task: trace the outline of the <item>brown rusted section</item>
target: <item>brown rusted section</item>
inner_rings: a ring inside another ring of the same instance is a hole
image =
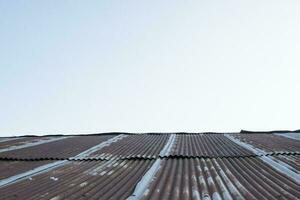
[[[296,199],[300,198],[300,186],[257,158],[233,158],[213,159],[186,158],[182,159],[168,159],[163,161],[162,166],[156,175],[153,182],[150,184],[149,191],[144,195],[143,199],[170,199],[174,200],[185,199],[204,199],[205,197],[226,199],[228,197],[234,199]]]
[[[300,186],[293,180],[281,172],[277,171],[257,157],[245,157],[249,155],[255,156],[255,154],[238,145],[221,134],[176,134],[176,138],[171,149],[171,157],[160,158],[160,167],[150,183],[143,198],[148,199],[203,199],[207,198],[214,199],[288,199],[300,199]],[[66,165],[27,178],[0,188],[1,199],[125,199],[132,194],[137,184],[152,165],[159,158],[159,154],[166,144],[170,135],[157,134],[129,135],[105,147],[90,156],[109,159],[105,161],[82,161],[66,162]],[[11,151],[0,153],[0,157],[21,158],[68,158],[76,155],[98,144],[108,140],[117,135],[104,135],[100,136],[80,136],[64,139]],[[235,137],[255,147],[260,148],[268,152],[281,151],[299,151],[299,141],[269,134],[236,134]],[[4,179],[30,170],[49,163],[40,161],[0,161],[0,179]],[[273,158],[289,165],[295,173],[299,173],[300,167],[300,156],[296,153],[283,155],[272,154]],[[128,158],[123,161],[118,158]],[[151,158],[149,159],[136,159],[138,158]]]
[[[126,137],[121,140],[106,147],[92,154],[90,157],[107,158],[117,157],[120,158],[154,158],[158,157],[159,153],[166,143],[168,141],[169,135],[165,134],[161,135],[131,135]]]
[[[300,155],[278,155],[273,157],[277,158],[276,159],[288,164],[290,166],[294,169],[291,170],[298,173],[300,173]]]
[[[27,143],[33,143],[37,142],[41,140],[46,140],[50,138],[51,137],[26,137],[24,138],[13,138],[12,140],[6,141],[1,142],[1,139],[0,142],[0,149],[4,149],[12,146],[18,146],[23,145]]]
[[[48,172],[46,173],[31,177],[31,180],[28,179],[0,189],[1,199],[49,199],[53,198],[58,199],[78,199],[82,198],[87,199],[124,199],[132,193],[135,186],[145,172],[154,161],[147,160],[141,161],[101,161],[79,162],[73,162],[67,165]]]
[[[74,156],[92,147],[115,136],[107,135],[104,136],[96,136],[80,137],[82,136],[68,138],[47,143],[30,147],[9,151],[0,153],[0,157],[3,158],[7,157],[8,158],[34,159],[43,158],[61,158],[59,159],[68,158]]]
[[[175,145],[172,151],[171,150],[171,155],[182,156],[211,156],[216,157],[221,156],[219,157],[228,156],[238,156],[255,155],[249,151],[228,139],[222,134],[187,134],[185,135],[176,135],[176,140]]]
[[[19,161],[0,161],[0,180],[16,175],[33,169],[40,166],[50,163],[52,161],[39,161],[35,162]]]
[[[272,134],[232,134],[234,137],[253,146],[268,152],[280,151],[293,152],[297,151],[300,152],[300,141]]]

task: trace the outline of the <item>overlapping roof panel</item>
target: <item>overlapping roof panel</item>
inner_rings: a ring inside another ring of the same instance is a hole
[[[0,139],[0,143],[4,144],[0,153],[0,199],[49,199],[53,200],[64,199],[126,199],[130,196],[130,200],[141,199],[227,199],[300,199],[300,169],[299,140],[271,134],[198,134],[179,133],[181,134],[143,134],[139,135],[127,134],[121,134],[63,137],[57,137]],[[63,159],[60,161],[52,161],[53,158]],[[37,161],[38,157],[47,161]]]
[[[263,162],[258,158],[232,158],[202,159],[197,158],[189,159],[186,158],[182,159],[168,159],[163,161],[159,171],[155,176],[147,192],[145,192],[142,199],[170,199],[174,200],[178,199],[298,199],[300,196],[300,185],[294,182],[268,165]]]
[[[39,161],[35,162],[21,161],[1,161],[0,159],[0,180],[8,178],[31,170],[35,169],[35,168],[49,163],[54,161]],[[1,196],[0,198],[1,200]]]
[[[201,157],[201,156],[208,157],[219,157],[242,156],[253,155],[253,153],[233,142],[227,138],[222,134],[177,134],[176,137],[175,143],[169,155],[178,156]]]
[[[154,158],[158,157],[160,152],[168,140],[170,136],[167,134],[161,134],[163,135],[156,134],[144,135],[140,134],[142,135],[130,135],[110,145],[105,147],[98,151],[97,151],[90,155],[90,157],[103,158],[107,159],[108,158],[118,157],[119,158]]]
[[[263,150],[267,152],[276,152],[280,151],[291,152],[300,152],[300,144],[299,140],[297,140],[277,135],[271,134],[230,134],[234,137],[238,139],[243,142],[250,144],[255,147]]]
[[[291,170],[297,173],[298,172],[299,174],[300,170],[300,156],[298,155],[277,155],[272,157],[276,158],[278,160],[283,162],[289,165]]]
[[[17,147],[28,144],[33,144],[37,143],[41,141],[46,141],[51,139],[54,137],[25,137],[21,138],[4,138],[0,140],[0,151],[6,149],[6,148]]]
[[[111,138],[116,135],[104,135],[102,136],[89,136],[83,137],[79,136],[63,138],[61,140],[57,140],[52,142],[42,144],[23,148],[19,149],[2,152],[0,154],[0,158],[7,158],[30,159],[52,158],[65,159],[74,156],[85,150],[94,146]]]
[[[144,173],[154,161],[150,160],[137,161],[131,160],[112,160],[108,161],[72,162],[48,172],[28,178],[17,183],[4,187],[0,188],[1,199],[79,199],[124,199],[131,194],[136,184],[143,175]]]

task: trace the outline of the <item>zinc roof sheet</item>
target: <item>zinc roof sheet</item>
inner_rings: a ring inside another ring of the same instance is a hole
[[[102,136],[88,136],[84,137],[82,136],[78,136],[66,138],[43,144],[27,147],[19,149],[2,152],[0,154],[0,158],[4,158],[23,159],[27,160],[34,159],[66,159],[70,157],[74,156],[83,151],[96,145],[113,137],[113,135],[104,135]],[[45,138],[41,138],[42,141]]]
[[[202,134],[175,133],[171,134],[118,134],[67,137],[57,136],[58,140],[43,143],[39,143],[39,138],[26,138],[21,144],[9,143],[1,149],[10,149],[11,145],[19,148],[0,153],[0,199],[49,199],[53,200],[64,199],[126,199],[130,200],[143,199],[239,199],[300,199],[300,148],[298,140],[271,134],[229,134]],[[11,141],[20,141],[24,138],[15,138],[11,140],[4,139],[0,144]],[[54,157],[63,161],[51,161]],[[39,158],[46,161],[37,161]],[[54,137],[43,137],[50,139]]]
[[[177,134],[176,137],[174,146],[171,151],[169,155],[177,156],[200,157],[223,157],[246,156],[253,155],[253,153],[233,142],[227,138],[222,134]]]
[[[117,142],[105,147],[98,151],[97,151],[90,155],[90,157],[97,158],[101,158],[106,159],[118,157],[119,158],[155,158],[159,156],[159,153],[166,143],[167,142],[170,135],[166,134],[158,135],[151,134],[149,135],[130,135],[118,141]]]
[[[257,158],[229,158],[223,159],[219,158],[215,159],[193,158],[194,159],[182,158],[177,159],[170,159],[164,160],[162,165],[159,171],[154,178],[154,181],[150,184],[149,189],[143,196],[142,199],[201,199],[296,199],[300,197],[300,186]]]
[[[297,172],[299,173],[300,171],[300,158],[299,154],[297,155],[277,155],[272,157],[274,157],[278,160],[279,160],[289,165],[290,166],[292,171]]]
[[[12,176],[22,173],[27,171],[32,170],[37,167],[47,164],[54,161],[39,161],[35,162],[19,161],[6,161],[0,160],[0,180],[5,179]]]
[[[29,137],[19,138],[15,137],[17,138],[6,138],[2,140],[0,140],[0,150],[2,150],[11,147],[16,147],[21,146],[27,144],[32,144],[36,143],[40,141],[46,141],[51,139],[53,137]]]
[[[252,145],[263,150],[267,152],[280,152],[278,151],[285,152],[299,152],[300,150],[300,144],[299,140],[297,140],[277,135],[273,134],[230,134],[234,137],[242,141]]]
[[[35,176],[29,178],[14,184],[1,188],[0,189],[1,199],[123,199],[130,195],[136,184],[140,178],[153,162],[152,160],[135,161],[133,160],[111,160],[109,161],[91,161],[87,162],[83,161],[79,162],[70,162],[64,166],[60,167],[48,172]]]

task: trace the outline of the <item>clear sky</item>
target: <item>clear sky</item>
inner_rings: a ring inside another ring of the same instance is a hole
[[[206,1],[202,0],[188,1],[155,1],[38,1],[18,1],[0,0],[0,136],[31,134],[88,133],[115,131],[140,132],[163,132],[186,131],[196,132],[209,131],[238,131],[242,129],[260,130],[283,129],[300,129],[300,1],[296,0]]]

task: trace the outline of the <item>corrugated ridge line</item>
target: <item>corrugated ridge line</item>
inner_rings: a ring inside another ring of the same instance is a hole
[[[138,156],[120,157],[116,156],[108,158],[97,157],[79,158],[73,158],[75,157],[67,158],[46,157],[38,158],[22,158],[4,157],[0,157],[0,161],[45,161],[49,160],[52,161],[57,160],[78,161],[97,161],[118,160],[154,160],[160,158],[158,159],[171,158],[175,159],[178,158],[201,158],[208,159],[219,158],[223,159],[230,158],[251,158],[255,157],[272,156],[277,156],[281,155],[286,156],[300,155],[300,152],[272,152],[274,153],[259,154],[259,155],[255,154],[251,155],[247,155],[227,156],[207,156],[177,155],[157,156]]]
[[[165,135],[178,134],[222,134],[226,133],[235,134],[235,133],[238,134],[241,132],[107,132],[103,133],[91,133],[83,134],[85,133],[73,134],[51,134],[37,135],[31,134],[33,135],[25,135],[6,137],[2,137],[5,138],[17,138],[36,137],[53,137],[72,136],[93,136],[112,135],[121,135],[119,134],[126,135],[162,135],[167,134]]]
[[[255,133],[260,134],[265,134],[284,133],[300,133],[300,130],[296,130],[292,131],[288,130],[280,131],[282,130],[274,131],[250,131],[242,130],[239,132],[191,132],[134,132],[136,133],[130,132],[114,132],[94,133],[89,133],[83,134],[85,133],[71,134],[55,134],[49,135],[51,134],[37,135],[33,135],[35,134],[29,135],[25,135],[6,137],[1,137],[4,138],[16,138],[35,137],[53,137],[72,136],[92,136],[111,135],[117,135],[121,134],[126,135],[152,135],[171,134],[251,134]]]
[[[234,142],[253,152],[257,154],[262,154],[263,156],[259,157],[261,160],[268,164],[275,169],[280,172],[284,174],[293,180],[295,180],[299,185],[300,183],[300,172],[289,165],[271,156],[264,156],[265,153],[263,150],[257,148],[252,146],[252,145],[245,143],[227,134],[224,135]]]
[[[68,160],[64,160],[62,161],[58,161],[54,163],[47,164],[36,168],[32,170],[19,174],[0,181],[0,188],[16,182],[27,178],[31,176],[46,172],[50,170],[66,164],[67,162],[68,164]],[[89,149],[73,157],[74,158],[82,158],[82,156],[85,156],[89,154],[89,153],[93,153],[96,150],[98,150],[108,145],[113,142],[115,142],[124,137],[124,135],[120,135],[116,136]]]
[[[147,189],[150,184],[153,180],[154,175],[155,175],[161,166],[161,160],[162,159],[158,158],[137,184],[132,195],[127,198],[127,200],[135,200],[140,199]],[[176,135],[172,134],[169,138],[167,143],[166,143],[164,148],[161,151],[159,155],[164,156],[169,154],[176,139]]]
[[[16,146],[11,146],[7,148],[1,149],[0,148],[0,153],[14,150],[21,149],[25,148],[39,145],[48,143],[56,141],[61,140],[72,137],[73,136],[69,136],[67,137],[54,138],[47,140],[43,140],[36,142],[31,143],[29,142],[22,145]]]

